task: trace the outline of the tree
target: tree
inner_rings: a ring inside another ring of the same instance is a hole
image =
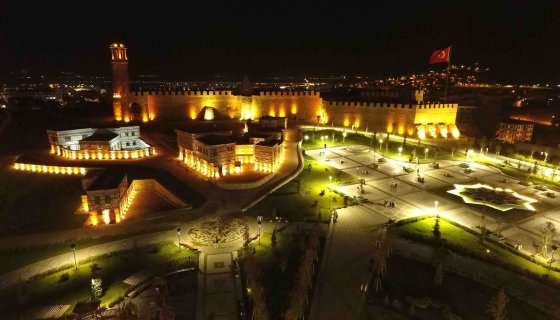
[[[102,296],[103,292],[102,283],[102,279],[100,278],[92,278],[91,283],[91,288],[92,296],[97,299],[98,299]]]
[[[436,219],[432,232],[435,238],[439,240],[441,238],[440,225],[440,219],[438,215],[436,218]]]
[[[549,257],[548,256],[548,248],[549,246],[552,242],[556,234],[556,229],[553,223],[549,221],[542,227],[539,230],[541,234],[541,255],[545,258]]]
[[[288,307],[285,312],[284,319],[289,320],[297,320],[301,319],[305,311],[305,307],[308,302],[308,293],[309,289],[312,285],[312,281],[315,271],[315,265],[318,261],[319,240],[320,232],[318,225],[314,225],[310,232],[307,243],[304,248],[304,253],[297,272],[294,287],[292,290],[289,298]]]
[[[509,300],[503,288],[501,288],[495,296],[491,300],[488,307],[488,311],[492,316],[494,320],[506,320],[506,306]]]
[[[480,147],[482,152],[483,152],[485,148],[486,148],[488,144],[487,137],[485,136],[483,136],[480,142]]]
[[[244,249],[245,249],[245,261],[247,276],[247,289],[250,290],[250,297],[253,303],[253,315],[252,319],[259,320],[268,320],[269,317],[267,309],[266,302],[264,296],[264,291],[260,283],[258,268],[250,246],[246,245]]]
[[[272,233],[271,240],[271,246],[274,248],[276,248],[277,241],[276,228],[274,228]]]
[[[499,143],[496,143],[495,148],[495,154],[498,155],[500,154],[502,147],[501,143],[497,142]]]

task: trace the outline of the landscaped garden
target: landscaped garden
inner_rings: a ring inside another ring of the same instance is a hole
[[[434,226],[436,221],[436,217],[419,217],[418,221],[414,221],[409,223],[403,222],[399,227],[399,232],[402,236],[416,240],[422,241],[432,245],[443,246],[455,251],[480,259],[486,260],[493,263],[540,280],[542,279],[556,285],[560,284],[560,272],[552,270],[540,264],[531,261],[531,257],[525,256],[496,242],[486,238],[481,235],[477,235],[474,231],[470,232],[465,229],[440,217],[439,220],[439,239],[434,233]]]
[[[346,138],[343,131],[328,129],[309,129],[304,131],[304,139],[302,145],[304,149],[319,149],[325,146],[332,147],[347,145],[362,145],[371,147],[384,156],[394,159],[404,161],[410,161],[413,155],[412,161],[416,161],[417,156],[420,163],[431,163],[435,161],[445,159],[464,160],[465,156],[460,141],[452,140],[446,141],[448,148],[436,147],[415,141],[409,140],[405,140],[399,136],[392,135],[385,133],[377,133],[374,135],[368,135],[350,130],[346,131]]]
[[[267,218],[272,218],[279,217],[291,220],[318,219],[322,220],[329,219],[331,210],[335,208],[339,208],[345,205],[343,195],[330,188],[330,186],[334,186],[358,183],[358,179],[337,169],[308,157],[304,157],[303,171],[294,179],[268,196],[254,207],[249,210],[249,214],[256,216],[261,215]]]
[[[65,269],[44,275],[38,275],[27,281],[11,286],[0,291],[1,310],[9,314],[18,314],[22,311],[28,312],[36,308],[49,305],[64,304],[70,305],[70,311],[77,302],[92,298],[92,287],[91,282],[93,277],[102,279],[102,296],[100,297],[101,305],[106,307],[117,302],[133,288],[121,281],[136,273],[143,271],[153,276],[162,276],[171,271],[176,270],[190,261],[196,261],[196,255],[188,250],[180,248],[169,242],[159,244],[133,248],[127,251],[116,252],[106,256],[95,257],[79,264],[76,269],[72,264]]]
[[[312,270],[318,271],[321,249],[324,245],[325,238],[321,233],[320,225],[312,223],[302,227],[297,225],[286,225],[286,227],[275,229],[276,231],[263,233],[260,240],[253,241],[249,248],[240,250],[243,274],[242,279],[248,293],[248,304],[256,304],[253,290],[255,285],[261,286],[266,307],[265,311],[269,319],[284,319],[289,318],[286,314],[291,314],[297,309],[296,314],[307,313],[309,305],[303,300],[311,299],[313,284],[316,274]],[[258,284],[247,279],[251,277],[246,255],[248,251],[252,256],[252,260],[257,271]],[[312,245],[316,239],[317,246]],[[302,279],[303,274],[308,275]]]
[[[362,314],[361,319],[370,319],[382,312],[388,316],[382,319],[428,319],[432,320],[451,319],[450,314],[455,314],[464,319],[492,319],[489,309],[490,300],[497,294],[498,290],[449,272],[443,272],[441,279],[441,284],[436,284],[437,270],[434,266],[398,256],[393,256],[388,259],[387,270],[380,292],[376,293],[373,289],[369,289],[368,304]],[[509,301],[506,306],[507,319],[514,320],[543,320],[554,319],[554,317],[545,313],[521,300],[509,296]],[[399,316],[391,313],[387,310],[401,314]]]

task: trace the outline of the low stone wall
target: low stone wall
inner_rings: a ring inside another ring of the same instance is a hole
[[[231,190],[239,190],[256,188],[264,184],[272,179],[276,174],[274,173],[266,176],[255,181],[249,182],[241,182],[237,183],[229,182],[224,182],[220,180],[216,181],[216,185],[221,188]]]
[[[144,179],[140,180],[134,180],[132,183],[132,187],[134,191],[139,192],[144,192],[149,191],[157,193],[160,196],[171,203],[180,207],[184,207],[191,208],[191,206],[171,192],[166,188],[160,184],[157,180],[153,179]]]

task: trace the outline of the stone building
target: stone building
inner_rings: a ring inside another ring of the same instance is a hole
[[[534,123],[518,120],[507,120],[499,123],[498,128],[496,132],[495,139],[498,140],[509,143],[522,142],[531,142],[533,134],[534,127]]]
[[[155,149],[141,139],[139,126],[124,126],[126,127],[108,128],[86,128],[66,130],[47,130],[50,146],[51,144],[51,153],[71,159],[96,159],[100,160],[119,159],[132,159],[146,157],[155,154]]]
[[[249,121],[243,135],[229,130],[222,131],[214,127],[210,127],[194,129],[176,129],[179,157],[185,164],[204,176],[215,179],[232,174],[239,174],[248,169],[268,173],[274,173],[283,161],[284,153],[283,144],[286,119],[275,120],[268,117],[264,122],[266,126],[262,127]]]

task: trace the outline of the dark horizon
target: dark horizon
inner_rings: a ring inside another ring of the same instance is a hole
[[[255,78],[278,76],[328,75],[341,74],[374,76],[380,78],[443,69],[443,65],[428,66],[428,59],[432,51],[453,45],[452,64],[469,65],[476,62],[491,69],[488,80],[507,82],[524,82],[557,81],[560,68],[560,22],[557,15],[560,5],[546,0],[497,0],[490,4],[480,1],[432,1],[425,3],[402,1],[389,3],[378,1],[303,3],[270,2],[214,3],[207,6],[189,3],[136,6],[101,4],[85,8],[41,3],[0,3],[0,48],[0,68],[6,72],[25,69],[47,72],[72,71],[87,75],[110,75],[109,44],[115,41],[124,42],[129,50],[131,78],[137,79],[140,74],[156,74],[164,78],[207,78],[220,74],[235,76],[247,74]]]

